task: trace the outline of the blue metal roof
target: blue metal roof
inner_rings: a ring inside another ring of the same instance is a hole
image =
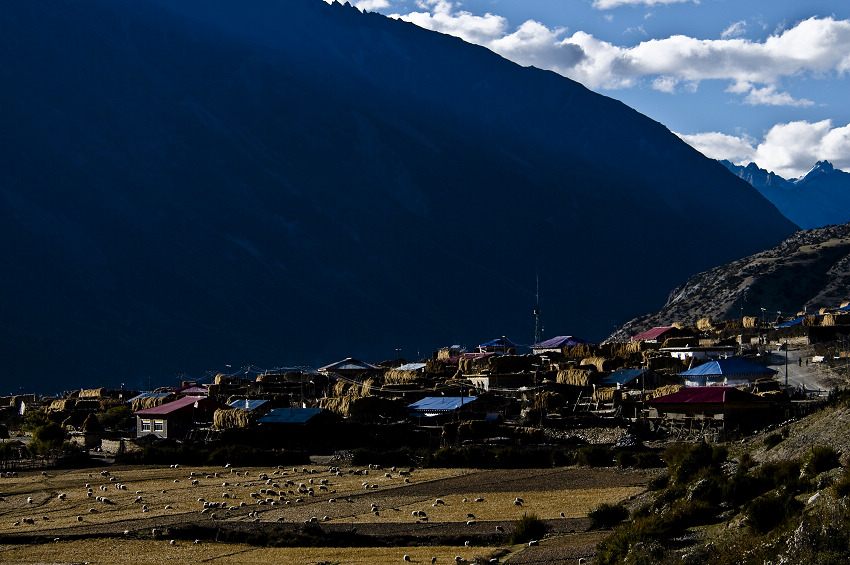
[[[805,316],[800,317],[796,318],[777,325],[776,324],[776,328],[781,328],[790,327],[801,324],[805,318]]]
[[[277,424],[290,423],[305,423],[323,411],[321,408],[278,408],[271,411],[266,415],[256,420],[260,423],[273,423]]]
[[[746,359],[739,357],[732,357],[708,362],[678,374],[681,376],[700,376],[723,375],[729,376],[761,374],[768,375],[775,374],[777,371],[756,364]]]
[[[502,338],[497,338],[487,342],[479,345],[478,347],[516,347],[517,345],[510,340],[504,337]]]
[[[258,408],[269,401],[265,400],[259,399],[239,399],[233,401],[228,405],[232,408],[244,410],[248,411],[252,411]]]
[[[624,369],[615,372],[604,378],[600,382],[600,384],[607,385],[624,385],[638,378],[646,372],[646,369]]]
[[[443,396],[439,397],[427,397],[407,406],[408,409],[414,411],[432,412],[435,411],[452,411],[469,404],[477,399],[477,397],[454,397]]]

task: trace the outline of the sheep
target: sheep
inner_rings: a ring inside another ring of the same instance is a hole
[[[30,518],[23,518],[23,523],[31,525],[34,525],[35,522],[34,519]]]
[[[474,519],[475,517],[473,513],[467,513],[467,518]]]
[[[498,525],[497,524],[496,528],[495,528],[497,532],[504,532],[504,528],[502,526]]]
[[[483,498],[480,497],[475,499],[475,502],[484,502],[484,498]]]
[[[465,523],[468,525],[473,525],[477,522],[474,520],[469,520]]]
[[[32,497],[27,497],[26,501],[29,505],[30,504],[34,503],[34,501]]]
[[[60,493],[57,495],[57,499],[62,500],[63,500],[66,498],[66,494],[62,493]]]
[[[539,545],[539,542],[536,540],[532,540],[528,542],[528,546],[530,547]]]
[[[76,518],[78,522],[82,522],[83,521],[83,517],[78,515]]]
[[[411,557],[409,555],[405,554],[403,557],[403,559],[405,562],[409,562],[411,561]]]
[[[169,541],[169,545],[174,546],[176,545],[176,540],[172,539]]]

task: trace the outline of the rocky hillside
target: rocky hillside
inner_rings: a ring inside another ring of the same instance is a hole
[[[792,316],[806,308],[810,313],[821,307],[837,307],[850,298],[850,224],[797,232],[774,248],[692,276],[681,286],[671,292],[665,306],[659,311],[629,321],[609,339],[625,339],[648,328],[680,322],[693,325],[701,318],[707,317],[716,320],[749,316],[762,316],[762,307],[768,320],[774,320],[780,311],[784,317]]]

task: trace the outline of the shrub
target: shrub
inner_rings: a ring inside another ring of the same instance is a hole
[[[760,480],[769,485],[765,491],[771,488],[779,488],[783,487],[793,492],[805,492],[808,488],[808,482],[801,478],[801,464],[799,460],[793,459],[766,463],[756,468],[753,475],[756,479]]]
[[[670,470],[671,477],[674,483],[686,484],[702,472],[706,470],[719,470],[720,465],[726,460],[727,450],[720,446],[712,446],[703,441],[695,445],[681,444],[673,444],[665,450],[663,458]]]
[[[834,487],[838,496],[841,497],[847,497],[850,493],[850,471],[846,467],[844,471],[838,480],[834,483]]]
[[[39,454],[45,454],[53,450],[60,448],[66,437],[65,432],[60,425],[54,422],[37,427],[33,432],[32,439],[29,445],[29,450]]]
[[[779,433],[773,433],[764,438],[764,444],[767,450],[771,449],[783,441],[783,436]]]
[[[589,445],[580,448],[577,454],[577,462],[579,465],[595,467],[609,467],[613,465],[613,458],[611,449],[605,446],[593,445]]]
[[[772,492],[761,496],[751,501],[745,509],[745,522],[758,533],[766,533],[781,525],[793,517],[799,514],[802,509],[803,504],[795,499],[790,492],[784,490],[780,492]]]
[[[535,514],[523,513],[523,516],[515,522],[514,528],[509,539],[510,544],[524,543],[532,540],[536,540],[542,538],[548,530],[548,525]]]
[[[602,503],[588,513],[590,521],[590,528],[594,529],[611,528],[620,523],[629,517],[629,512],[624,506],[617,504]]]
[[[811,452],[807,457],[803,467],[807,474],[816,475],[840,466],[839,454],[832,446],[813,446]]]
[[[135,418],[130,407],[126,405],[112,407],[96,415],[104,429],[117,430],[125,430],[135,428]]]
[[[596,562],[600,565],[614,565],[622,562],[632,549],[641,546],[646,547],[657,562],[663,555],[663,549],[654,542],[666,537],[669,533],[669,526],[659,515],[654,514],[637,518],[628,523],[600,542],[597,546]]]

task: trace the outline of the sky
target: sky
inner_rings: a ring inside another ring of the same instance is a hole
[[[551,70],[579,82],[594,91],[619,100],[659,122],[706,155],[744,165],[751,162],[788,179],[801,177],[819,161],[828,160],[837,168],[850,172],[850,4],[844,0],[559,0],[349,0],[360,10],[378,12],[482,45],[519,64]]]

